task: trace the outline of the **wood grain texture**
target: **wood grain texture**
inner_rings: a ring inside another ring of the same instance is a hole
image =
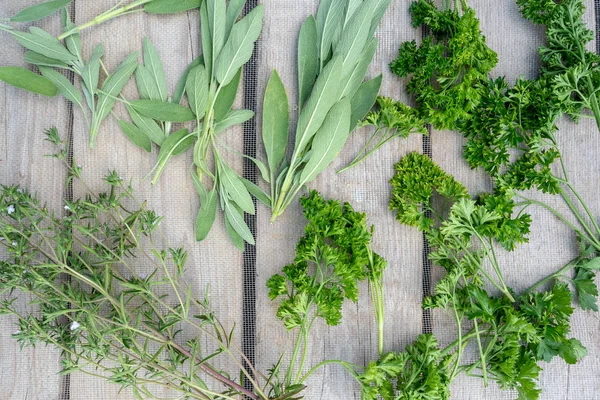
[[[418,232],[400,225],[388,211],[389,186],[387,181],[393,176],[393,164],[404,154],[421,148],[421,141],[419,137],[391,142],[366,162],[341,175],[334,173],[349,162],[364,142],[367,133],[363,130],[353,134],[339,158],[309,186],[320,191],[326,197],[350,202],[356,210],[366,212],[370,224],[375,226],[373,249],[389,261],[389,267],[385,274],[386,294],[385,350],[401,350],[421,332],[422,243]],[[257,364],[262,371],[275,363],[281,353],[285,354],[284,360],[289,360],[295,341],[295,333],[286,332],[282,323],[275,318],[277,304],[269,301],[265,285],[268,278],[294,259],[296,241],[302,236],[305,222],[298,202],[291,205],[284,215],[271,224],[269,210],[260,207],[258,218],[257,261]],[[286,87],[293,117],[289,125],[294,126],[297,116],[297,76],[296,59],[297,39],[301,24],[310,15],[316,13],[318,1],[304,0],[293,2],[264,1],[266,20],[260,48],[259,86],[260,102],[271,70],[277,69]],[[360,286],[360,297],[357,305],[348,302],[344,305],[342,323],[331,328],[322,321],[317,321],[312,329],[305,371],[325,359],[339,359],[362,365],[377,357],[377,331],[367,283]],[[404,2],[395,2],[386,14],[377,35],[380,39],[380,46],[369,72],[370,78],[384,72],[383,94],[396,97],[402,96],[401,82],[387,74],[387,64],[396,54],[401,41],[414,38],[415,33],[409,26],[408,11]],[[306,399],[359,399],[360,393],[352,377],[339,366],[328,366],[319,370],[305,383],[309,386],[304,394]]]
[[[16,184],[37,194],[41,200],[47,202],[48,207],[60,214],[62,210],[65,191],[65,172],[59,162],[44,156],[54,150],[44,140],[43,132],[54,125],[60,130],[61,134],[66,135],[69,128],[70,108],[62,97],[48,98],[27,93],[0,82],[0,182],[7,185]],[[12,338],[12,334],[19,329],[14,318],[2,317],[0,325],[0,398],[10,400],[30,399],[34,400],[59,399],[62,379],[57,373],[60,369],[60,353],[54,349],[41,346],[21,350],[17,342]],[[2,65],[23,65],[23,48],[8,34],[0,31],[0,61]],[[1,2],[0,9],[0,16],[14,15],[23,7],[35,4],[36,0],[28,0],[16,2]],[[55,19],[46,19],[35,25],[58,34],[61,24]],[[35,312],[35,308],[26,308],[26,299],[19,299],[17,304],[20,309]],[[24,29],[29,25],[21,24]]]

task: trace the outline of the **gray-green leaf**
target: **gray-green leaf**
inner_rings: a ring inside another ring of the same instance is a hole
[[[333,107],[314,138],[312,145],[312,154],[306,165],[302,171],[300,179],[302,185],[314,180],[337,156],[343,147],[349,135],[350,117],[351,110],[349,100],[344,98]]]
[[[189,108],[176,104],[152,100],[136,100],[130,102],[131,107],[133,108],[141,114],[158,121],[183,122],[196,120],[194,114]]]
[[[40,66],[39,68],[42,75],[51,81],[55,85],[58,90],[66,99],[75,104],[81,108],[83,107],[82,100],[82,94],[65,76],[51,68],[47,67]]]
[[[373,11],[370,1],[365,1],[355,13],[346,27],[343,31],[341,38],[334,53],[340,55],[343,59],[343,70],[342,74],[344,77],[348,76],[360,60],[362,52],[369,37],[369,30],[371,26]]]
[[[201,7],[200,12],[200,21],[201,37],[204,65],[207,70],[207,75],[213,78],[214,72],[215,57],[212,52],[212,40],[209,21],[207,5],[205,0]]]
[[[189,133],[187,129],[182,129],[170,135],[163,143],[160,150],[157,162],[155,175],[152,181],[153,186],[157,182],[170,158],[185,152],[188,148],[192,146],[196,137],[196,132]]]
[[[231,168],[225,164],[221,164],[221,168],[219,170],[219,177],[224,190],[235,204],[236,204],[244,211],[250,214],[254,214],[255,210],[253,202],[251,197],[243,183],[236,173]]]
[[[225,216],[231,225],[235,232],[239,234],[242,239],[252,245],[254,245],[255,241],[253,236],[245,222],[241,214],[233,205],[226,201],[224,205]]]
[[[201,241],[205,239],[210,231],[214,223],[216,217],[217,207],[217,195],[216,190],[213,189],[207,194],[205,199],[202,201],[199,212],[196,219],[196,240]]]
[[[214,59],[218,59],[219,54],[222,49],[225,42],[226,14],[226,4],[225,0],[206,0],[207,6],[207,13],[211,35],[212,53]]]
[[[202,0],[154,0],[144,6],[144,11],[149,13],[162,14],[176,13],[198,8],[202,5]]]
[[[198,121],[202,119],[205,115],[208,101],[209,82],[206,70],[202,64],[190,71],[186,84],[186,91],[191,109],[195,114]]]
[[[382,75],[363,83],[351,100],[351,109],[352,107],[350,125],[350,131],[354,130],[358,122],[364,118],[373,106],[377,98],[377,96],[381,87],[382,79]]]
[[[263,110],[263,118],[262,135],[268,163],[270,171],[274,173],[284,156],[288,142],[289,130],[289,115],[288,98],[283,84],[276,70],[274,70],[268,83],[265,94]]]
[[[323,122],[329,111],[337,101],[339,96],[338,91],[341,77],[342,61],[340,57],[336,57],[327,64],[322,73],[317,80],[310,96],[300,114],[297,127],[296,142],[294,153],[296,155],[303,153],[306,147]]]
[[[227,9],[225,35],[225,41],[227,41],[232,28],[236,21],[240,15],[247,0],[230,0]]]
[[[139,127],[148,137],[148,138],[159,146],[161,146],[165,139],[164,132],[154,120],[141,114],[129,105],[125,105],[128,111],[131,118],[137,127]]]
[[[228,218],[226,216],[225,220],[226,230],[232,242],[237,249],[243,252],[245,249],[244,245],[244,241],[240,235],[235,231]]]
[[[309,16],[303,24],[300,31],[298,49],[298,53],[299,103],[298,105],[301,109],[309,96],[319,70],[318,38],[316,23],[313,16]]]
[[[72,0],[54,0],[41,3],[24,9],[17,14],[13,17],[11,19],[12,22],[29,22],[36,21],[51,15],[72,2]]]
[[[79,33],[74,33],[76,34],[69,35],[65,40],[68,49],[73,55],[77,56],[77,59],[81,62],[83,62],[82,49],[82,43],[81,38]],[[64,33],[66,32],[76,27],[75,26],[72,21],[66,8],[63,8],[61,14],[61,19]]]
[[[130,139],[132,143],[148,152],[151,152],[152,146],[152,142],[145,133],[145,132],[133,124],[118,119],[118,123],[125,135]]]
[[[375,54],[378,44],[378,39],[372,38],[366,45],[358,62],[355,66],[350,75],[343,79],[341,85],[343,86],[340,91],[341,95],[340,98],[345,97],[352,98],[362,83]]]
[[[236,125],[241,124],[253,118],[254,116],[254,112],[250,110],[232,110],[220,121],[215,124],[214,129],[214,133],[218,134],[224,131],[230,127]]]
[[[184,94],[187,81],[190,71],[199,65],[202,65],[203,60],[202,55],[193,60],[188,66],[180,78],[176,86],[173,96],[172,102],[176,104],[180,104]]]
[[[56,38],[44,36],[40,36],[39,34],[23,32],[12,30],[11,32],[16,39],[21,45],[29,50],[36,52],[50,58],[65,62],[66,63],[70,63],[77,60],[77,57],[67,50]]]
[[[229,84],[222,88],[220,92],[215,101],[214,110],[214,118],[215,122],[222,120],[228,113],[231,109],[236,99],[239,86],[241,79],[242,68],[240,68],[237,73]]]
[[[168,97],[167,88],[167,82],[162,62],[156,49],[149,38],[144,38],[143,49],[144,64],[152,79],[152,83],[156,90],[158,97],[149,99],[156,100],[166,101]]]
[[[58,68],[68,69],[69,67],[67,64],[61,61],[53,59],[32,51],[26,51],[24,58],[27,63],[39,66],[44,66]]]
[[[322,0],[317,13],[316,21],[318,36],[319,55],[322,65],[328,57],[331,52],[331,48],[334,37],[342,21],[346,0]]]
[[[5,82],[15,87],[46,96],[53,97],[58,94],[58,90],[54,84],[48,79],[23,68],[17,67],[0,67],[0,80]]]
[[[251,58],[254,47],[254,44],[260,35],[264,13],[264,6],[258,5],[245,17],[233,26],[230,36],[218,57],[216,63],[216,72],[215,76],[221,85],[226,85],[231,82],[240,68]]]
[[[242,181],[249,193],[262,203],[268,207],[271,207],[271,199],[269,195],[259,187],[250,181],[242,177]]]

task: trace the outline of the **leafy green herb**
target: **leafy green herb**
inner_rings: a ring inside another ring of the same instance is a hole
[[[267,144],[267,156],[268,174],[271,186],[271,204],[273,220],[283,213],[303,187],[314,179],[331,163],[343,146],[358,120],[362,119],[373,103],[381,82],[379,77],[368,83],[362,84],[375,52],[377,42],[373,35],[390,1],[368,0],[358,4],[349,0],[330,0],[321,2],[316,17],[309,17],[301,27],[298,59],[299,111],[294,148],[290,159],[280,157],[285,154],[289,127],[281,125],[288,120],[288,99],[275,72],[265,95],[265,102],[269,104],[280,104],[280,107],[264,109],[265,121],[282,121],[277,128],[267,126],[263,133],[263,142]]]
[[[419,116],[418,111],[398,101],[385,97],[377,97],[377,107],[373,111],[369,112],[363,121],[358,123],[360,127],[373,127],[374,130],[364,146],[350,164],[337,173],[341,173],[350,169],[362,162],[368,157],[389,141],[397,137],[407,138],[412,133],[427,134],[425,123]],[[366,109],[370,109],[373,104],[370,104]],[[361,93],[359,88],[357,95]]]
[[[368,227],[365,214],[355,212],[348,203],[342,204],[334,200],[326,201],[314,190],[308,195],[300,200],[309,223],[305,228],[305,235],[298,241],[294,262],[283,268],[283,274],[273,275],[268,281],[269,296],[272,300],[282,298],[276,314],[288,330],[295,329],[299,331],[295,349],[282,387],[291,390],[295,385],[302,384],[315,369],[302,377],[307,350],[310,330],[317,318],[323,318],[328,325],[340,324],[342,305],[345,299],[356,302],[358,298],[358,282],[368,279],[371,286],[378,325],[380,354],[383,351],[383,273],[387,265],[384,259],[373,251],[370,243],[374,227]],[[338,363],[347,368],[349,364],[338,361],[328,361]],[[297,374],[294,379],[295,368],[298,362]],[[304,351],[300,357],[301,346]]]
[[[39,20],[51,15],[56,12],[60,10],[70,4],[74,0],[53,0],[40,3],[22,10],[16,15],[10,19],[13,22],[31,22]]]
[[[171,247],[156,248],[154,237],[161,234],[158,227],[161,219],[154,211],[136,205],[132,189],[113,171],[106,176],[107,190],[98,194],[89,193],[82,199],[66,202],[67,215],[61,216],[47,209],[39,199],[16,186],[1,186],[0,193],[0,244],[7,251],[0,264],[0,314],[17,317],[18,331],[12,335],[22,346],[49,345],[62,351],[62,373],[82,372],[102,377],[124,389],[130,389],[136,398],[156,398],[156,388],[165,387],[188,399],[229,398],[269,399],[265,393],[272,379],[256,372],[252,366],[243,367],[239,360],[245,358],[233,340],[233,331],[221,323],[212,311],[208,298],[194,298],[184,276],[187,254],[184,249]],[[59,147],[54,157],[64,162],[69,171],[69,179],[80,179],[81,170],[71,166],[66,149],[55,128],[47,131],[47,139]],[[212,364],[229,360],[239,367],[240,382],[234,378],[237,374],[218,369]],[[38,306],[39,311],[31,312],[15,306],[16,295],[27,294],[28,304]],[[131,261],[144,259],[146,267],[142,271]],[[251,388],[243,387],[242,378],[246,379]]]
[[[390,64],[392,72],[402,77],[409,77],[407,92],[415,96],[421,117],[437,129],[456,129],[456,124],[470,117],[471,113],[480,101],[480,91],[476,89],[477,83],[487,80],[487,76],[497,63],[497,55],[485,44],[485,38],[480,31],[479,22],[473,9],[469,8],[464,0],[454,8],[448,7],[440,11],[430,0],[419,0],[411,4],[410,9],[413,16],[412,26],[417,27],[421,25],[429,29],[432,35],[425,38],[419,46],[415,41],[406,42],[401,45],[398,58]]]
[[[46,96],[53,97],[58,94],[58,90],[55,84],[49,79],[40,76],[26,69],[18,67],[0,67],[0,80],[18,88],[24,89],[28,91]]]

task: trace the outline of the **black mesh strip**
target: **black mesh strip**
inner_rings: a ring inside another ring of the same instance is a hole
[[[422,277],[423,291],[423,299],[432,293],[432,264],[429,258],[430,250],[429,244],[425,233],[423,233],[423,273]],[[422,329],[423,333],[432,333],[433,322],[432,319],[431,310],[427,309],[422,311]],[[427,126],[428,135],[423,137],[422,149],[423,153],[431,158],[432,156],[432,141],[431,136],[432,130],[431,126]],[[426,211],[425,215],[427,218],[431,218],[431,211]]]
[[[596,45],[596,53],[600,55],[600,0],[595,0],[594,3],[595,15],[595,19]]]
[[[423,268],[422,281],[423,299],[432,293],[432,264],[429,258],[430,250],[429,244],[425,233],[423,233]],[[423,136],[422,149],[423,153],[432,159],[432,128],[429,124],[427,127],[428,135]],[[433,329],[433,324],[431,310],[422,310],[422,329],[423,333],[432,333]],[[427,28],[423,28],[422,35],[423,39],[431,34]],[[426,217],[431,218],[431,211],[426,211]]]
[[[255,366],[256,328],[256,262],[257,256],[256,247],[245,243],[245,249],[243,257],[243,317],[242,340],[242,349],[250,363]],[[257,112],[257,79],[258,41],[255,45],[253,55],[244,68],[244,108]],[[244,136],[244,154],[253,158],[257,156],[257,136],[256,121],[254,118],[244,124],[243,128]],[[244,157],[244,178],[255,184],[257,183],[257,174],[256,167],[250,159]],[[245,214],[245,220],[252,234],[256,239],[256,215]],[[258,5],[258,0],[248,0],[244,10],[246,14]],[[248,389],[252,389],[251,383],[245,377],[244,386]],[[248,371],[248,365],[244,361],[244,365]],[[256,209],[256,199],[254,203]]]

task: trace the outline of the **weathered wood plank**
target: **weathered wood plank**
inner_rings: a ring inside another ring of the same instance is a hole
[[[350,139],[340,158],[310,186],[322,192],[324,196],[350,202],[358,210],[366,212],[370,223],[375,225],[374,249],[390,262],[386,275],[386,301],[385,350],[401,350],[421,332],[422,243],[420,234],[397,223],[387,209],[389,194],[388,181],[393,174],[393,164],[404,154],[421,148],[421,140],[417,137],[404,141],[393,141],[366,162],[341,175],[334,173],[352,159],[365,140],[366,131],[358,131]],[[269,224],[270,212],[264,207],[260,207],[258,216],[257,327],[257,362],[259,369],[264,370],[276,362],[282,352],[288,361],[296,340],[275,317],[276,305],[268,299],[265,283],[272,274],[280,272],[282,267],[293,260],[296,243],[302,234],[305,223],[299,204],[295,203],[273,224]],[[298,33],[305,18],[316,12],[318,1],[305,0],[293,2],[264,1],[266,20],[260,50],[259,97],[261,102],[269,75],[275,67],[285,83],[293,112],[297,110],[296,55]],[[306,369],[326,359],[341,359],[362,365],[377,357],[377,333],[367,284],[361,286],[361,295],[357,304],[346,304],[343,310],[343,321],[338,327],[327,327],[323,321],[316,322],[311,332]],[[379,30],[380,46],[370,72],[371,77],[384,72],[384,94],[398,98],[404,95],[400,81],[388,75],[387,63],[396,55],[401,40],[413,39],[415,35],[410,27],[406,4],[394,1]],[[350,376],[337,365],[318,370],[306,383],[309,387],[304,394],[306,399],[360,399],[358,387]]]
[[[64,136],[68,133],[70,108],[62,97],[47,98],[27,93],[0,82],[0,153],[0,180],[2,184],[17,184],[37,194],[41,200],[47,202],[48,207],[60,214],[62,210],[65,191],[65,171],[58,161],[43,156],[54,150],[44,142],[43,132],[51,126],[56,126]],[[60,369],[60,355],[58,351],[41,346],[20,350],[18,343],[12,338],[12,334],[19,329],[14,319],[3,317],[0,327],[0,384],[2,390],[1,398],[9,400],[36,399],[58,399],[61,391],[62,378],[57,374]],[[0,47],[0,58],[2,65],[24,66],[23,49],[9,34],[0,31],[0,38],[4,44]],[[34,4],[36,0],[16,1],[0,3],[0,16],[12,16],[22,8]],[[57,34],[61,26],[56,19],[46,19],[37,25]],[[24,310],[36,311],[32,308],[26,308],[26,302],[23,297],[16,304]]]

